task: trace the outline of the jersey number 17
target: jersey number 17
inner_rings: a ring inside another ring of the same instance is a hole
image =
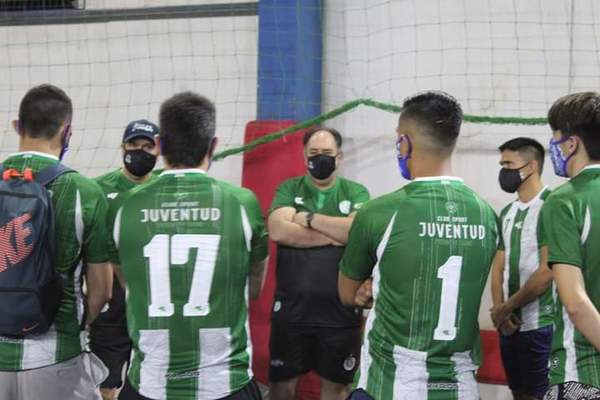
[[[187,303],[183,307],[183,316],[207,316],[210,310],[209,303],[210,293],[218,252],[221,236],[212,234],[176,234],[171,237],[165,234],[154,235],[151,241],[143,249],[144,257],[149,258],[150,280],[150,301],[148,312],[148,317],[169,317],[175,313],[174,305],[171,301],[171,290],[170,271],[171,265],[177,265],[186,264],[189,260],[190,250],[197,249],[197,254],[195,262],[191,287]]]

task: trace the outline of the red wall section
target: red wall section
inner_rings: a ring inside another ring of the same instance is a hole
[[[267,212],[276,189],[280,182],[288,178],[305,174],[303,155],[302,133],[298,132],[287,136],[277,141],[258,147],[251,151],[244,153],[242,176],[242,185],[254,191],[260,201],[263,212],[267,217]],[[276,247],[271,241],[270,246],[270,258],[265,286],[259,299],[251,302],[250,307],[250,319],[253,347],[253,368],[256,378],[263,383],[268,384],[270,317],[275,286],[275,271]],[[296,123],[295,121],[254,121],[247,124],[244,143],[248,143],[267,134],[283,129]],[[319,399],[319,392],[318,379],[313,373],[301,378],[298,388],[298,399],[306,400]]]

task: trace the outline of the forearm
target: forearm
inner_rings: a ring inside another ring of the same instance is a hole
[[[100,313],[106,303],[110,301],[112,295],[113,277],[113,271],[109,263],[102,263],[100,264],[89,264],[86,275],[87,291],[87,324],[90,324]]]
[[[347,244],[348,236],[353,218],[351,217],[333,217],[320,214],[315,214],[311,224],[312,229],[318,231],[327,236],[342,244]]]
[[[505,305],[511,312],[533,301],[543,294],[547,290],[551,283],[552,279],[552,273],[548,268],[544,266],[535,271],[521,288],[506,301]]]
[[[364,281],[357,281],[347,277],[342,272],[338,272],[338,293],[340,298],[340,302],[346,306],[353,307],[357,306],[355,299],[356,299],[356,294]]]
[[[497,306],[502,304],[504,301],[503,291],[502,284],[503,286],[502,277],[498,278],[493,275],[492,278],[491,288],[492,302],[493,306]]]
[[[600,314],[590,299],[586,291],[584,279],[579,267],[567,264],[555,264],[552,270],[553,276],[557,286],[559,297],[568,314],[570,319],[578,330],[587,338],[598,351],[600,351],[600,324]]]
[[[583,300],[578,304],[572,305],[568,310],[569,317],[575,326],[590,342],[596,349],[596,350],[600,352],[600,335],[597,333],[600,332],[600,314],[588,298],[587,300]]]
[[[504,253],[499,251],[496,255],[493,262],[491,276],[491,286],[492,302],[493,306],[499,306],[504,302],[503,285],[504,259]]]
[[[281,245],[298,248],[305,248],[325,246],[333,244],[333,239],[316,230],[303,227],[295,223],[286,221],[280,221],[272,225],[269,233],[272,240]]]
[[[265,278],[266,272],[266,266],[268,263],[268,258],[262,261],[253,263],[250,267],[249,282],[249,294],[251,299],[255,299],[259,297],[261,292],[264,285]]]

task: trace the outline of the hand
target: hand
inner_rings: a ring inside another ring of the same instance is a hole
[[[308,228],[306,217],[308,213],[309,212],[299,212],[294,215],[293,219],[292,223],[293,222],[303,227]]]
[[[518,324],[512,321],[512,319],[507,319],[498,329],[501,335],[505,336],[509,336],[515,333],[519,330],[520,324]]]
[[[503,304],[497,305],[490,308],[490,313],[492,321],[493,321],[494,327],[499,328],[507,319],[508,321],[511,311],[506,308],[504,302]]]
[[[359,288],[355,295],[354,300],[355,304],[360,307],[370,309],[373,305],[372,281],[373,279],[367,279]]]
[[[346,245],[333,239],[331,239],[331,245],[337,247],[343,247]]]

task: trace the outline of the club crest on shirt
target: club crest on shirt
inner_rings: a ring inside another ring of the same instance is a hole
[[[521,230],[523,225],[523,223],[524,222],[520,221],[516,223],[515,222],[514,226],[516,229]]]
[[[451,201],[447,201],[449,202],[446,202],[445,207],[448,213],[450,214],[454,214],[458,211],[458,207],[456,203]]]
[[[347,200],[345,200],[339,203],[339,209],[341,213],[345,214],[349,214],[350,212],[351,206],[351,202]]]

